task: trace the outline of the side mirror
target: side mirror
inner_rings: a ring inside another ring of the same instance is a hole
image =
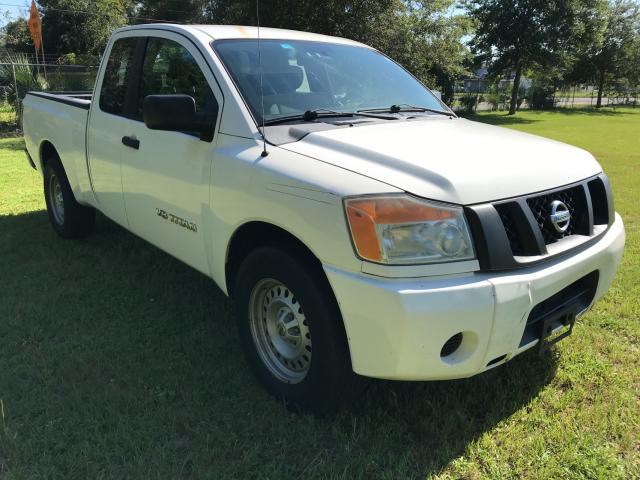
[[[143,101],[143,117],[145,125],[151,130],[159,130],[198,133],[201,140],[212,141],[216,120],[217,112],[210,114],[203,114],[196,112],[195,100],[192,96],[181,94],[172,94],[170,95],[150,95],[145,97]]]

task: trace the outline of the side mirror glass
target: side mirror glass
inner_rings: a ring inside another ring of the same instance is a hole
[[[212,141],[216,120],[217,112],[204,114],[197,112],[194,98],[188,95],[180,94],[172,94],[170,95],[150,95],[145,97],[143,101],[143,117],[145,125],[150,129],[155,130],[186,132],[191,132],[199,134],[201,140]]]

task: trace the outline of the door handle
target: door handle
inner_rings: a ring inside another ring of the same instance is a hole
[[[122,138],[122,142],[124,145],[137,150],[140,146],[140,142],[139,140],[129,136],[123,136]]]

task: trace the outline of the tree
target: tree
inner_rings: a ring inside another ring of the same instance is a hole
[[[43,45],[47,53],[71,53],[100,55],[104,49],[113,30],[127,24],[133,8],[134,0],[39,0],[43,24]]]
[[[385,34],[374,46],[400,63],[426,84],[439,87],[443,94],[443,98],[447,103],[453,100],[455,82],[469,71],[464,66],[470,55],[469,49],[461,40],[470,30],[470,22],[465,15],[451,15],[452,1],[441,1],[423,0],[404,3],[404,8],[400,9],[394,22],[386,21],[388,28]]]
[[[399,10],[404,8],[404,4],[399,0],[327,0],[320,2],[313,0],[260,0],[260,18],[262,26],[307,31],[329,35],[345,37],[371,43],[380,38],[394,21]],[[255,1],[237,0],[209,0],[205,8],[207,19],[216,23],[250,25],[256,25],[256,5]]]
[[[491,74],[514,73],[509,112],[510,116],[516,113],[519,87],[522,74],[527,68],[544,68],[559,61],[562,57],[562,53],[572,35],[577,15],[577,1],[559,0],[551,2],[544,0],[467,0],[465,4],[476,28],[475,35],[471,42],[472,51],[477,54],[479,59],[488,65]]]
[[[148,23],[156,21],[188,23],[196,23],[204,21],[204,9],[206,0],[143,0],[135,3],[137,4],[133,16],[138,18],[132,18],[132,23]]]
[[[576,47],[577,55],[577,60],[570,75],[573,80],[586,82],[595,80],[598,86],[597,108],[602,107],[602,96],[608,83],[615,79],[626,78],[636,83],[640,73],[640,7],[634,0],[615,0],[605,3],[605,8],[599,17],[590,16],[590,29],[595,32],[588,42],[579,42]]]
[[[17,19],[9,22],[2,28],[4,47],[15,52],[30,53],[34,52],[34,45],[29,33],[26,20],[22,18]]]

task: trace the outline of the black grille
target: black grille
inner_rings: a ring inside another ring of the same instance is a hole
[[[584,220],[588,215],[586,206],[584,188],[581,186],[571,188],[527,199],[527,203],[536,221],[544,239],[546,245],[553,243],[564,237],[578,233],[582,233]],[[550,220],[551,210],[551,205],[554,200],[558,200],[566,205],[571,214],[571,220],[566,231],[562,232],[558,232],[554,227]]]
[[[508,208],[501,206],[496,206],[497,210],[499,214],[506,232],[513,255],[525,255],[526,253],[522,243],[521,238],[516,225],[516,222]]]
[[[589,209],[589,202],[585,185],[579,184],[571,187],[537,195],[493,204],[509,243],[510,251],[513,256],[533,256],[545,254],[547,246],[569,236],[576,235],[591,235],[592,228]],[[566,206],[571,215],[568,227],[564,232],[558,231],[551,222],[551,209],[554,201],[560,201]]]
[[[565,187],[534,194],[511,198],[490,203],[470,205],[465,207],[465,213],[474,241],[476,253],[482,270],[498,271],[526,267],[545,262],[556,256],[579,248],[583,248],[597,241],[614,221],[614,209],[612,192],[606,175],[601,174]],[[566,231],[558,232],[550,220],[553,201],[559,201],[566,205],[570,215],[570,222]]]
[[[588,187],[590,194],[594,217],[593,224],[598,225],[609,224],[612,219],[611,214],[613,211],[612,199],[609,198],[608,191],[608,182],[605,178],[599,177],[588,182]]]

